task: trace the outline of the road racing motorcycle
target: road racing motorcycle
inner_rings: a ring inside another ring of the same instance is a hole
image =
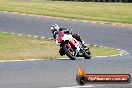
[[[66,55],[72,60],[78,59],[76,58],[79,57],[84,57],[86,59],[90,59],[91,58],[89,48],[84,47],[81,42],[77,41],[76,39],[72,37],[72,34],[63,32],[64,31],[59,31],[57,35],[55,40],[57,45],[60,47],[60,51],[59,52],[61,56]]]

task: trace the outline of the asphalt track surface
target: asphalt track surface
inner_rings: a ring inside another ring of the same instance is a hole
[[[72,29],[74,33],[80,33],[82,37],[86,42],[87,43],[101,45],[125,50],[130,53],[129,54],[124,56],[97,58],[93,58],[89,60],[82,59],[82,60],[50,60],[34,61],[12,62],[3,62],[5,63],[0,62],[0,88],[59,88],[65,87],[74,88],[82,88],[76,83],[75,79],[78,66],[82,66],[83,68],[87,70],[85,71],[90,74],[92,73],[97,74],[101,73],[110,74],[108,73],[117,74],[128,74],[132,75],[132,27],[126,27],[116,26],[108,24],[99,24],[87,23],[79,21],[64,20],[58,19],[31,16],[16,14],[6,13],[0,12],[0,31],[3,32],[13,32],[19,34],[19,33],[27,35],[28,34],[39,36],[52,37],[52,35],[50,32],[50,25],[56,23],[60,25],[61,25],[61,27],[71,28]],[[84,85],[88,87],[84,87],[86,88],[132,88],[132,83],[129,84],[94,84]]]

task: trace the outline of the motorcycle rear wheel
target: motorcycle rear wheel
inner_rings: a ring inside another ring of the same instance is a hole
[[[92,57],[86,52],[84,52],[84,58],[86,59],[90,59]],[[90,52],[89,51],[89,53],[90,53]]]

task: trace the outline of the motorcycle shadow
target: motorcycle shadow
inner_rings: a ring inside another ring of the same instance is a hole
[[[68,60],[68,61],[72,59],[69,58],[60,58],[56,60]],[[83,58],[78,58],[75,60],[86,60]],[[73,59],[72,61],[74,61]]]

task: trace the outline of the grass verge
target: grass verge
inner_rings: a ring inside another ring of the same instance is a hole
[[[58,52],[58,48],[53,40],[43,39],[31,37],[26,36],[22,35],[21,36],[19,35],[15,35],[14,33],[14,35],[7,33],[1,33],[0,31],[0,60],[16,60],[33,59],[49,59],[62,58],[64,58],[60,56]],[[91,50],[93,56],[106,56],[118,54],[120,53],[116,50],[111,48],[103,48],[90,46],[90,50]]]
[[[37,0],[0,0],[0,11],[10,11],[26,13],[31,14],[35,14],[48,16],[61,17],[71,18],[78,19],[90,20],[101,21],[113,22],[130,23],[131,25],[132,21],[132,3],[104,3],[86,2],[73,2],[59,1],[55,1]]]

